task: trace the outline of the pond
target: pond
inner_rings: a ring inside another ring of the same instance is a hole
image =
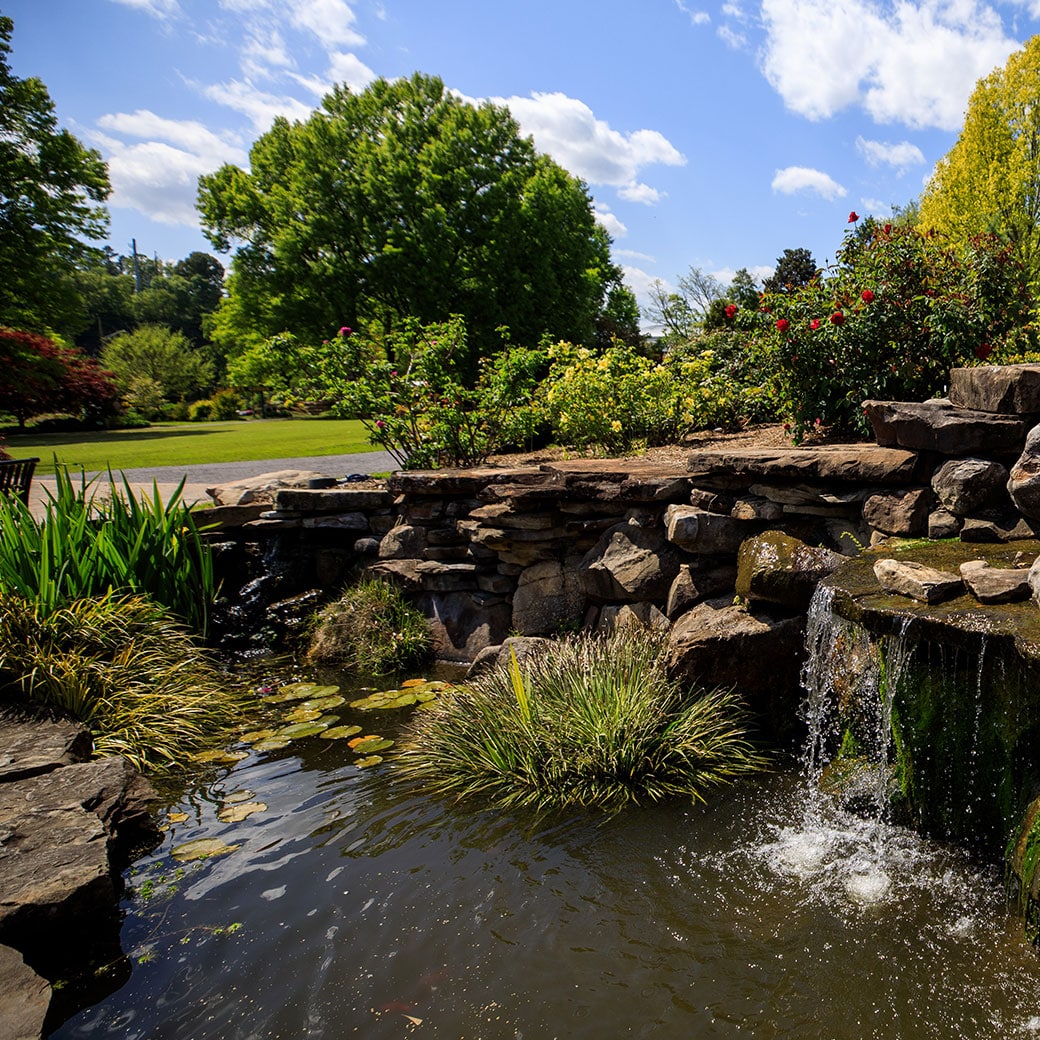
[[[705,806],[685,804],[537,823],[527,816],[457,807],[410,792],[395,776],[392,748],[382,761],[361,769],[347,741],[310,736],[210,769],[171,801],[163,814],[169,829],[163,845],[132,868],[121,939],[133,967],[123,987],[57,1028],[57,1039],[117,1037],[129,1040],[271,1040],[278,1037],[461,1038],[468,1040],[629,1037],[855,1038],[1040,1036],[1040,963],[1003,909],[999,874],[955,850],[827,806],[807,814],[805,784],[795,772],[779,771],[720,792]],[[337,707],[341,721],[390,738],[403,712],[360,713]],[[172,851],[198,839],[216,839],[232,850],[197,860],[177,860]],[[235,823],[235,806],[263,806]]]

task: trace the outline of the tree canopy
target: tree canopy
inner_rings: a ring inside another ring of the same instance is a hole
[[[12,74],[9,63],[13,21],[0,14],[0,323],[39,330],[62,325],[69,310],[75,308],[76,295],[70,277],[76,263],[87,249],[81,239],[102,239],[107,227],[107,214],[102,204],[110,190],[106,165],[98,152],[84,147],[70,132],[59,129],[52,102],[44,84],[37,78],[20,79]]]
[[[376,321],[391,329],[408,315],[426,323],[462,314],[478,349],[499,341],[494,329],[505,324],[517,340],[535,341],[543,334],[587,342],[608,285],[619,277],[609,258],[609,235],[596,223],[586,187],[523,138],[507,109],[486,102],[475,107],[447,91],[440,79],[416,74],[409,79],[376,81],[359,94],[338,85],[305,123],[280,119],[252,146],[249,172],[230,164],[200,179],[198,203],[207,237],[220,252],[237,245],[226,299],[212,327],[213,336],[246,344],[285,331],[320,340],[341,326]]]
[[[919,225],[925,231],[934,229],[946,235],[954,245],[963,245],[976,235],[993,231],[1011,243],[1016,257],[1034,280],[1040,275],[1040,104],[1040,36],[1034,36],[1001,67],[977,83],[967,107],[964,126],[956,143],[936,167],[920,202]]]

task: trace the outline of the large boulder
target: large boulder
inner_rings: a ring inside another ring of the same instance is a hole
[[[944,509],[955,516],[964,517],[975,514],[978,510],[1007,505],[1007,483],[1009,475],[1006,467],[995,461],[976,457],[951,459],[940,466],[933,475],[931,482],[932,489]]]
[[[760,528],[754,522],[702,510],[696,507],[674,504],[668,507],[664,515],[668,540],[688,553],[710,555],[736,553],[744,539]]]
[[[949,397],[952,403],[962,408],[1006,414],[1040,414],[1040,365],[1032,364],[990,365],[950,369]]]
[[[868,400],[863,403],[863,408],[878,444],[919,451],[932,451],[951,456],[980,455],[1011,455],[1020,451],[1030,424],[1019,416],[1003,415],[956,407],[949,399],[931,399],[924,402],[892,402]]]
[[[796,610],[807,610],[818,582],[837,569],[845,560],[842,555],[825,548],[811,545],[781,531],[772,530],[748,539],[742,545],[739,553],[736,586],[737,594],[748,599],[771,602]]]
[[[1040,424],[1032,428],[1029,432],[1021,455],[1011,468],[1007,485],[1008,492],[1017,510],[1027,518],[1040,519]]]
[[[306,488],[311,480],[319,480],[327,475],[314,471],[286,469],[238,480],[206,489],[207,495],[219,506],[274,505],[276,491],[287,488]]]
[[[872,494],[863,503],[862,519],[873,528],[885,534],[905,537],[926,534],[929,515],[934,500],[931,488],[913,488],[909,489],[896,489]]]
[[[37,1040],[41,1037],[51,997],[51,988],[48,982],[40,977],[26,965],[20,953],[9,947],[0,945],[0,1036],[7,1040]]]
[[[589,598],[599,602],[652,601],[663,603],[685,557],[667,541],[660,526],[629,521],[610,528],[586,555],[581,564],[580,575],[582,584]],[[721,521],[729,518],[715,517]]]
[[[874,565],[874,573],[883,590],[908,597],[923,603],[935,603],[961,595],[964,591],[964,584],[961,578],[957,575],[916,562],[891,559],[880,559]]]
[[[431,634],[434,654],[442,660],[471,663],[486,646],[501,644],[508,635],[511,625],[512,613],[510,605],[504,598],[480,591],[427,592],[418,596],[415,602],[426,618]]]
[[[584,613],[586,601],[578,568],[579,560],[572,557],[564,561],[552,560],[539,562],[525,569],[519,576],[512,604],[512,629],[523,636],[548,634],[562,627],[579,623]]]

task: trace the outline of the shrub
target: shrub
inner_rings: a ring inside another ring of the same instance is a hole
[[[44,705],[60,709],[86,724],[93,735],[96,754],[122,754],[140,769],[155,770],[180,764],[213,741],[241,716],[242,698],[197,647],[187,632],[162,607],[145,598],[108,596],[74,601],[43,614],[38,604],[7,593],[0,595],[0,686]]]
[[[544,654],[529,657],[476,679],[414,718],[402,761],[408,775],[435,792],[460,798],[486,798],[506,807],[529,807],[540,811],[590,807],[614,812],[631,803],[650,803],[681,794],[700,801],[710,787],[762,766],[763,760],[747,742],[738,703],[730,692],[701,692],[691,698],[665,676],[662,636],[648,631],[619,630],[606,639],[584,635],[561,641]]]
[[[199,400],[190,404],[188,408],[188,420],[192,422],[203,422],[213,420],[213,405],[211,401],[207,400]]]
[[[943,390],[951,367],[975,364],[987,358],[1008,337],[1017,338],[1029,323],[1029,294],[1020,265],[1013,261],[1010,249],[991,236],[978,237],[964,253],[956,253],[937,235],[923,234],[911,226],[869,222],[849,232],[830,275],[789,293],[764,294],[753,337],[753,348],[779,412],[791,418],[796,438],[815,425],[867,432],[860,406],[865,399],[923,400]]]
[[[243,401],[237,392],[231,389],[223,389],[214,393],[211,399],[211,415],[214,420],[221,421],[233,420],[239,418],[238,412],[243,408]]]
[[[307,656],[311,662],[335,662],[350,670],[375,674],[404,670],[425,661],[431,650],[430,635],[423,615],[407,603],[399,590],[383,581],[367,579],[345,591],[339,599],[322,610],[317,617]]]
[[[149,596],[204,633],[214,592],[213,563],[190,510],[180,499],[180,487],[164,502],[156,488],[151,496],[136,497],[126,480],[121,489],[110,476],[106,495],[95,494],[93,481],[80,480],[78,488],[64,469],[56,469],[56,487],[46,503],[44,515],[38,520],[19,499],[0,495],[0,594],[17,596],[31,603],[41,618],[78,600],[118,592],[136,592]]]

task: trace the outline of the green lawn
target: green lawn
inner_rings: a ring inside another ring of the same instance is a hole
[[[182,424],[162,424],[143,429],[67,434],[5,434],[7,451],[16,458],[40,456],[39,473],[53,473],[55,455],[60,463],[89,472],[123,469],[358,453],[374,450],[360,421],[297,418]]]

